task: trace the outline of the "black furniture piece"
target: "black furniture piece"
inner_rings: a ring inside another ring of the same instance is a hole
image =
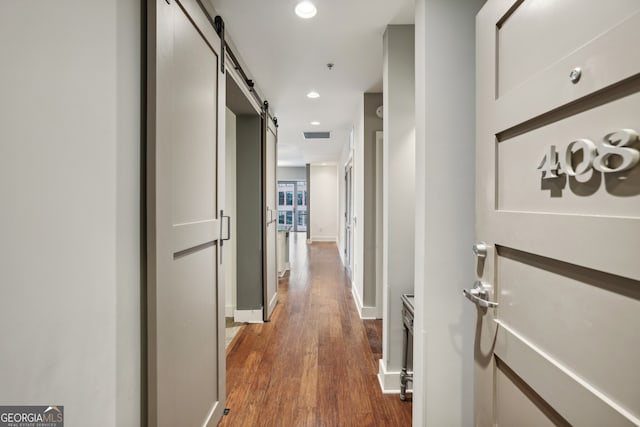
[[[411,334],[411,341],[413,341],[414,306],[415,299],[413,294],[403,294],[401,298],[402,300],[403,335],[403,346],[402,367],[400,377],[400,400],[405,401],[406,397],[407,381],[413,381],[413,372],[407,372],[408,358],[409,336]]]

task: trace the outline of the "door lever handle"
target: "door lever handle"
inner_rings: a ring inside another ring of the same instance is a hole
[[[477,305],[484,308],[493,308],[498,307],[499,304],[488,300],[488,291],[487,289],[488,285],[486,285],[480,281],[476,281],[472,289],[463,289],[463,293],[465,297]]]

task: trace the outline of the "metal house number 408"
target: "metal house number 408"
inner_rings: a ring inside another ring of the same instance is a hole
[[[604,173],[621,172],[632,168],[640,161],[640,152],[631,146],[637,143],[640,138],[637,131],[630,129],[624,129],[606,134],[601,140],[594,142],[588,139],[577,139],[568,144],[564,150],[559,156],[555,145],[551,145],[537,168],[543,172],[543,179],[557,178],[563,173],[569,176],[581,175],[592,169]],[[573,160],[574,154],[583,151],[583,157],[579,164],[574,164]],[[613,161],[614,157],[617,161]]]

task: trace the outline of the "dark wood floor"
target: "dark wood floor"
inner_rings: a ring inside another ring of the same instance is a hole
[[[381,321],[362,321],[357,314],[351,294],[350,286],[341,263],[336,245],[332,243],[315,243],[307,246],[301,234],[299,241],[292,239],[291,273],[279,281],[279,302],[269,323],[244,326],[227,351],[227,403],[230,413],[223,418],[219,426],[245,427],[262,426],[327,426],[411,426],[411,402],[401,402],[398,395],[382,395],[376,375],[381,354]]]

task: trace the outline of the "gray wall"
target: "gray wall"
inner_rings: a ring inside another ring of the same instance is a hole
[[[401,294],[413,293],[414,285],[415,163],[415,115],[414,92],[414,25],[392,25],[387,27],[384,36],[383,88],[384,104],[383,197],[383,238],[385,242],[383,252],[383,278],[385,305],[383,324],[383,362],[388,372],[399,373],[401,367],[402,345]]]
[[[306,166],[302,166],[300,167],[278,167],[277,174],[277,181],[306,181],[307,179]]]
[[[262,190],[261,117],[256,115],[237,115],[236,120],[236,165],[237,187],[236,205],[237,211],[237,310],[250,310],[261,309],[263,305],[262,266],[262,229],[263,217]]]
[[[475,15],[484,1],[417,0],[416,5],[416,211],[416,316],[414,324],[414,359],[423,362],[414,366],[415,374],[413,405],[414,425],[427,426],[473,426],[473,355],[475,307],[463,298],[461,290],[472,285],[474,278],[474,261],[471,249],[474,238],[475,182]]]
[[[376,301],[376,186],[376,132],[383,130],[383,120],[376,115],[376,110],[383,102],[383,93],[364,93],[364,100],[364,183],[364,190],[363,194],[364,202],[364,209],[362,221],[363,239],[363,305],[372,307],[381,302]]]
[[[4,404],[64,404],[68,426],[93,424],[108,426],[140,426],[141,422],[141,288],[143,270],[141,266],[141,140],[141,2],[120,0],[62,0],[53,2],[3,1],[0,5],[0,52],[2,59],[0,86],[0,237],[0,286],[0,341],[4,343],[0,358],[0,401]]]

